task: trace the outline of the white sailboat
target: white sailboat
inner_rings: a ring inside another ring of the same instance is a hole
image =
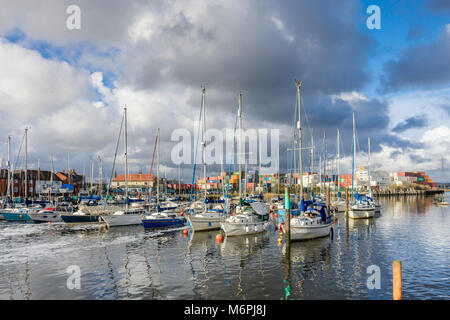
[[[206,89],[202,87],[202,151],[203,173],[203,177],[205,181],[204,190],[204,207],[202,211],[191,215],[188,218],[188,223],[194,231],[205,231],[209,230],[220,229],[221,223],[225,221],[225,217],[224,213],[218,210],[208,210],[206,202],[207,198],[206,179],[207,179],[206,174]]]
[[[358,199],[355,193],[355,203],[351,207],[348,214],[351,219],[371,218],[374,217],[375,211],[375,207],[367,200]],[[352,183],[352,197],[354,193],[353,187],[354,183],[354,176],[355,176],[354,172],[356,165],[356,136],[355,115],[353,111],[353,157],[352,174],[353,178]]]
[[[242,174],[241,167],[242,141],[241,137],[242,127],[242,92],[240,92],[238,100],[239,102],[238,116],[239,120],[239,131],[240,135],[239,144],[239,166],[240,170],[239,189],[239,204],[236,208],[237,215],[231,216],[221,223],[221,228],[225,233],[226,236],[237,236],[260,233],[269,229],[272,223],[269,219],[269,206],[262,202],[256,201],[249,204],[251,205],[246,205],[242,200],[241,178]]]
[[[321,203],[314,200],[303,202],[303,178],[302,155],[302,142],[301,119],[301,98],[300,93],[301,85],[301,81],[297,81],[297,92],[298,110],[299,112],[297,125],[299,137],[299,157],[300,165],[299,163],[300,173],[300,204],[305,204],[300,206],[300,214],[291,218],[290,223],[291,241],[306,240],[324,237],[329,235],[332,229],[331,217],[329,217],[327,207]]]
[[[128,199],[128,170],[127,135],[127,109],[125,106],[124,111],[124,127],[125,131],[124,135],[125,141],[125,197],[126,205],[125,210],[118,210],[111,214],[107,215],[103,215],[102,218],[106,223],[108,227],[112,227],[133,225],[137,225],[141,224],[142,217],[145,213],[145,209],[141,206],[134,206],[134,202],[130,209]]]
[[[338,196],[336,200],[332,205],[334,208],[335,212],[345,212],[346,210],[346,200],[340,197],[340,146],[340,131],[338,128],[337,133],[337,177],[338,181],[337,186],[337,192]]]

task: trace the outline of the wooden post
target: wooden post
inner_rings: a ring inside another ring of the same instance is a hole
[[[402,282],[401,261],[393,261],[393,300],[402,300]]]
[[[290,244],[290,198],[289,200],[290,192],[290,188],[288,187],[286,187],[285,192],[285,237],[286,245],[289,246]]]
[[[327,209],[328,211],[328,215],[330,211],[330,188],[331,187],[327,186],[326,203]]]

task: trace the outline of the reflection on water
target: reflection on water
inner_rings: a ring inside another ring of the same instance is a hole
[[[344,212],[337,214],[334,224],[334,236],[302,242],[292,242],[289,247],[282,241],[278,243],[279,233],[274,230],[261,234],[242,237],[226,237],[221,244],[214,239],[221,230],[183,234],[183,228],[168,230],[146,231],[140,226],[135,226],[107,229],[97,226],[69,227],[63,224],[39,225],[0,222],[0,299],[276,299],[392,299],[392,260],[401,260],[403,268],[403,299],[448,299],[450,252],[447,243],[450,235],[448,207],[436,207],[430,197],[381,198],[382,213],[371,219],[347,219]],[[381,268],[381,290],[367,289],[367,267],[375,264]],[[81,290],[69,290],[66,285],[69,275],[66,271],[70,265],[79,265],[81,272]]]

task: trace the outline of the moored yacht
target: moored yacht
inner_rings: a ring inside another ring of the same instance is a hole
[[[304,201],[302,204],[302,212],[300,215],[292,217],[290,221],[290,232],[292,241],[301,240],[307,240],[329,236],[332,232],[332,224],[331,217],[327,213],[327,209],[325,205],[311,201]]]
[[[236,236],[260,233],[265,231],[269,229],[272,223],[269,219],[269,206],[262,202],[253,202],[248,206],[242,206],[241,213],[232,216],[226,219],[221,223],[221,227],[224,231],[226,236]]]

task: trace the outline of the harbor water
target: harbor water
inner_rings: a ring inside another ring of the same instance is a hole
[[[450,208],[435,206],[431,197],[380,198],[383,208],[380,215],[372,219],[350,220],[342,213],[336,215],[333,237],[291,243],[290,259],[287,259],[285,243],[279,240],[280,234],[275,228],[258,236],[230,237],[219,243],[214,239],[220,231],[183,234],[184,227],[172,230],[144,231],[143,226],[121,227],[108,229],[91,226],[70,227],[63,224],[33,224],[0,222],[0,299],[223,299],[227,300],[258,299],[392,299],[392,260],[402,261],[402,277],[403,299],[449,299],[450,295]],[[379,268],[380,287],[369,289],[367,283],[373,273],[371,265]],[[79,287],[70,286],[73,276],[72,270],[80,270]]]

